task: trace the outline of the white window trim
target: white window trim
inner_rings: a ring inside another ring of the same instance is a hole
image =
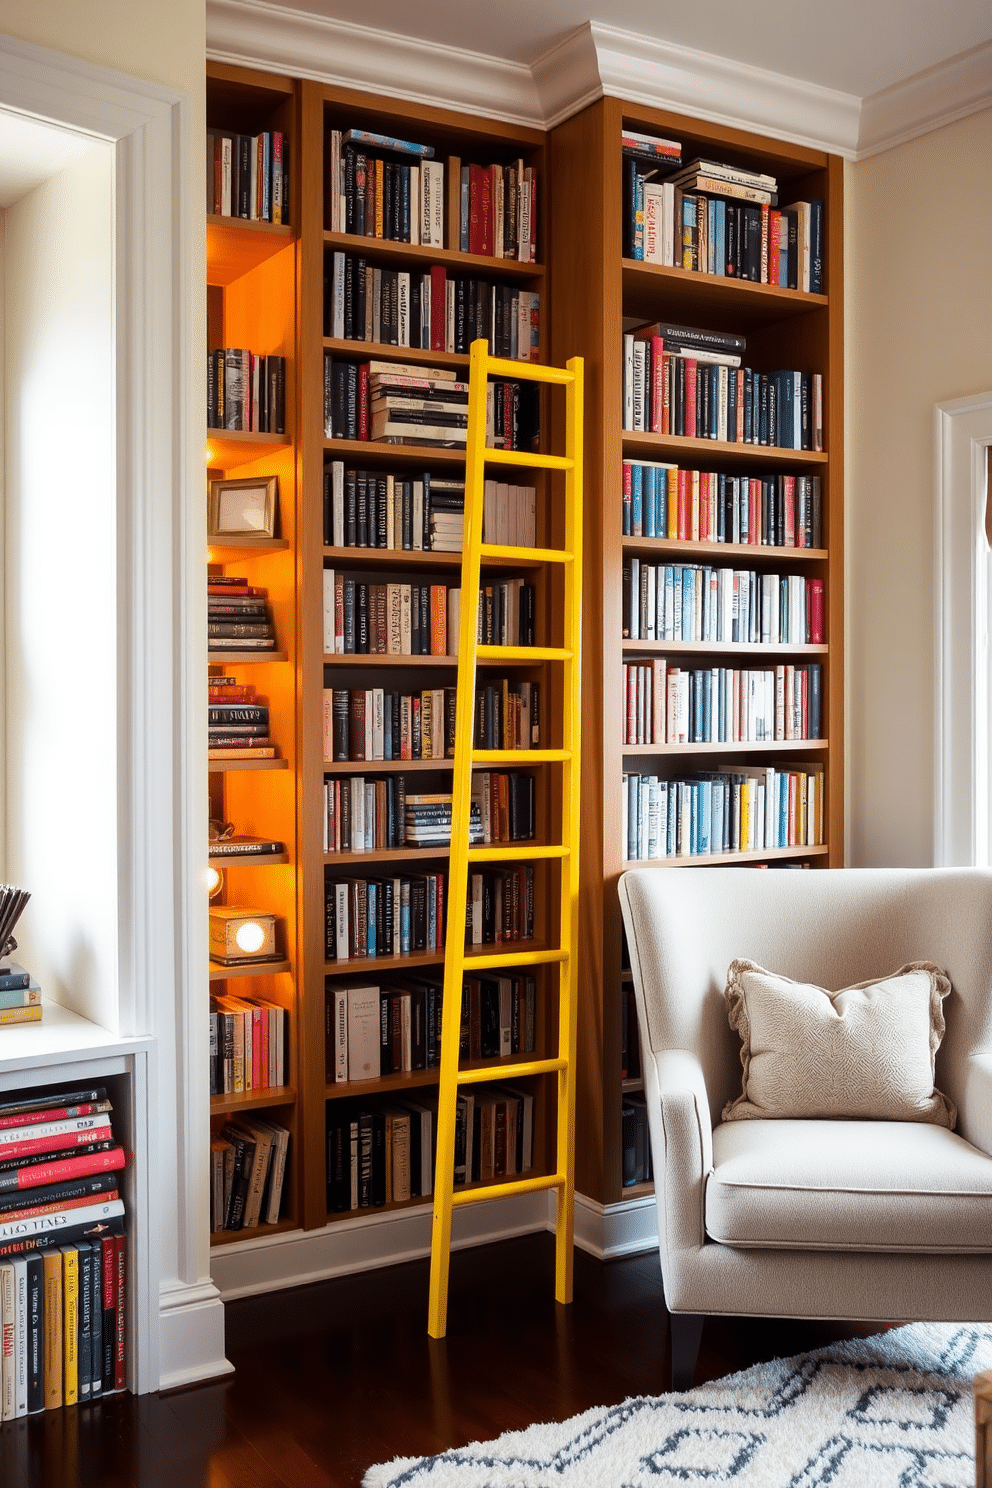
[[[992,442],[992,395],[992,391],[937,405],[935,412],[935,755],[934,861],[937,866],[990,866],[990,772],[992,768],[992,688],[989,625],[992,608],[992,559],[985,527],[988,455]]]

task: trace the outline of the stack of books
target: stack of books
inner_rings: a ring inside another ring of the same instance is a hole
[[[249,584],[244,576],[209,574],[208,579],[208,651],[270,651],[276,649],[275,631],[264,588]]]
[[[370,404],[370,438],[374,441],[450,446],[465,446],[467,438],[468,414],[468,383],[457,381],[452,370],[425,367],[421,376],[403,372],[372,371],[369,378]]]
[[[209,682],[208,721],[208,758],[212,760],[266,759],[275,757],[276,751],[269,734],[269,710],[267,705],[257,701],[254,685],[240,683],[233,677],[212,677]]]
[[[126,1162],[124,1149],[113,1139],[106,1088],[96,1087],[15,1098],[0,1105],[0,1313],[2,1317],[2,1414],[3,1420],[96,1398],[126,1385],[126,1301],[127,1245],[118,1177]]]
[[[6,958],[0,962],[0,1026],[41,1021],[42,1016],[41,990],[38,984],[24,967]]]
[[[211,1232],[257,1228],[261,1224],[276,1224],[280,1213],[289,1142],[289,1130],[276,1123],[270,1123],[253,1114],[230,1119],[211,1143]]]
[[[420,794],[407,794],[405,801],[405,845],[425,847],[446,846],[451,842],[452,794],[434,793]],[[470,805],[469,843],[483,843],[483,834],[480,804],[476,799]]]

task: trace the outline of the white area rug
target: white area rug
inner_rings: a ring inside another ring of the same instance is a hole
[[[992,1367],[992,1328],[985,1325],[914,1324],[885,1334],[762,1365],[682,1394],[632,1398],[620,1405],[591,1410],[562,1423],[539,1425],[429,1457],[400,1459],[368,1469],[363,1488],[601,1488],[665,1488],[669,1485],[731,1485],[753,1488],[975,1488],[973,1374]]]

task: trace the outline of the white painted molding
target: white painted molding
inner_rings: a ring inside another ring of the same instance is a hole
[[[603,92],[620,98],[750,130],[847,156],[853,155],[857,147],[860,101],[856,96],[832,90],[729,59],[637,35],[593,21],[590,25],[596,49]]]
[[[600,67],[592,25],[586,22],[568,34],[559,42],[535,60],[531,68],[540,105],[542,127],[550,129],[603,96],[604,91],[600,74]]]
[[[575,1245],[600,1260],[608,1260],[658,1249],[657,1208],[654,1196],[648,1195],[605,1206],[582,1194],[575,1193]]]
[[[934,862],[937,867],[990,865],[989,771],[992,766],[989,623],[992,600],[992,558],[985,532],[986,464],[992,440],[992,392],[937,405],[935,412],[935,739]]]
[[[454,48],[257,0],[206,0],[207,53],[210,58],[369,91],[384,96],[440,106],[529,126],[544,127],[530,67]]]
[[[367,1213],[335,1222],[318,1231],[295,1231],[219,1248],[212,1256],[212,1278],[224,1300],[290,1287],[338,1276],[398,1264],[431,1254],[432,1206],[427,1203],[407,1209]],[[457,1208],[453,1213],[452,1249],[459,1249],[554,1228],[545,1194],[539,1192]]]
[[[986,42],[863,99],[858,144],[857,159],[864,159],[986,108],[992,107],[992,42]]]
[[[206,1282],[196,1286],[174,1283],[162,1285],[159,1298],[161,1339],[158,1389],[171,1389],[234,1371],[224,1352],[224,1306],[213,1283]]]

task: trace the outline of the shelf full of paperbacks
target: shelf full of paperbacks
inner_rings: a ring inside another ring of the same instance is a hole
[[[341,360],[324,351],[324,432],[326,440],[345,439],[387,444],[422,445],[464,449],[467,442],[468,414],[468,382],[459,381],[455,369],[396,364],[380,360],[357,363]],[[487,390],[487,446],[522,451],[537,450],[540,438],[537,384],[491,378]]]
[[[325,868],[325,958],[328,963],[444,953],[447,875],[442,871],[363,878],[339,878],[331,867]],[[465,944],[472,946],[515,943],[534,939],[534,869],[530,863],[510,867],[488,869],[470,874]]]
[[[819,765],[790,769],[776,766],[749,767],[721,764],[713,771],[675,779],[632,772],[623,776],[621,840],[625,842],[627,861],[697,857],[719,854],[821,846],[824,841],[824,771]]]
[[[741,365],[747,339],[742,335],[655,321],[623,335],[623,429],[801,451],[820,452],[823,448],[823,374],[806,370],[758,371]]]
[[[822,544],[822,489],[820,476],[784,473],[761,476],[738,475],[680,467],[675,464],[626,460],[623,465],[622,510],[622,535],[685,541],[703,541],[818,550]]]
[[[430,831],[418,809],[422,804],[405,773],[383,777],[349,776],[325,779],[324,852],[361,854],[409,848],[446,849],[450,838],[450,795],[439,794],[435,803],[443,807]],[[473,839],[485,845],[534,839],[536,810],[536,777],[525,772],[473,771],[470,822]],[[413,804],[410,814],[407,809],[408,797]]]
[[[207,354],[207,428],[239,432],[253,432],[283,435],[285,431],[285,393],[286,359],[280,355],[261,355],[244,348],[220,347]]]
[[[261,1224],[277,1224],[280,1215],[290,1136],[286,1128],[277,1123],[264,1120],[254,1112],[250,1114],[239,1113],[226,1121],[211,1142],[210,1160],[211,1186],[211,1233],[255,1229]]]
[[[715,160],[695,158],[683,167],[680,142],[625,129],[622,138],[623,164],[623,255],[628,258],[690,271],[815,293],[823,293],[824,215],[822,199],[814,198],[779,208],[777,177]]]
[[[325,308],[324,335],[335,339],[370,342],[402,348],[467,354],[474,339],[485,339],[492,355],[515,360],[538,361],[540,353],[540,293],[465,274],[452,274],[441,264],[420,272],[375,265],[365,257],[335,250],[331,255],[330,282]]]
[[[327,1205],[329,1213],[342,1213],[427,1198],[431,1195],[436,1151],[436,1096],[418,1100],[332,1102],[328,1108],[327,1147]],[[503,1083],[496,1085],[480,1084],[457,1096],[454,1167],[454,1186],[499,1180],[529,1171],[533,1165],[533,1095],[528,1091]]]
[[[364,761],[453,760],[456,690],[453,686],[406,693],[378,688],[325,688],[323,695],[323,755],[325,764]],[[505,678],[477,685],[476,694],[474,747],[487,750],[527,750],[540,747],[540,683],[527,681],[512,684]]]
[[[816,741],[822,734],[822,669],[819,663],[744,669],[723,667],[683,668],[658,657],[646,663],[625,663],[624,672],[626,707],[623,730],[624,745],[655,745],[733,744]]]
[[[461,553],[463,540],[465,481],[441,477],[426,469],[410,475],[346,467],[344,461],[334,460],[324,468],[324,542],[326,546],[367,548],[400,552],[425,551]],[[488,479],[484,483],[483,520],[483,542],[504,546],[536,546],[536,487]]]
[[[127,1163],[124,1149],[113,1136],[107,1089],[92,1088],[24,1094],[0,1104],[0,1303],[2,1307],[2,1420],[89,1401],[127,1386],[127,1242],[120,1176]]]
[[[823,579],[799,574],[780,574],[688,563],[650,564],[632,554],[624,557],[622,577],[623,637],[631,640],[727,644],[763,644],[800,646],[825,642]]]
[[[329,568],[324,568],[324,655],[457,656],[461,588],[439,584],[418,585],[405,582],[365,582]],[[534,585],[523,579],[497,580],[481,588],[476,639],[480,645],[534,646],[536,593]]]
[[[283,131],[267,131],[255,136],[208,129],[206,137],[206,209],[209,214],[284,225],[289,219],[289,143]]]
[[[537,219],[537,175],[522,158],[498,164],[463,163],[459,157],[436,159],[435,147],[358,129],[329,130],[325,143],[326,160],[325,225],[329,231],[532,263],[536,257]],[[446,201],[453,190],[458,192],[458,242],[446,242]]]

